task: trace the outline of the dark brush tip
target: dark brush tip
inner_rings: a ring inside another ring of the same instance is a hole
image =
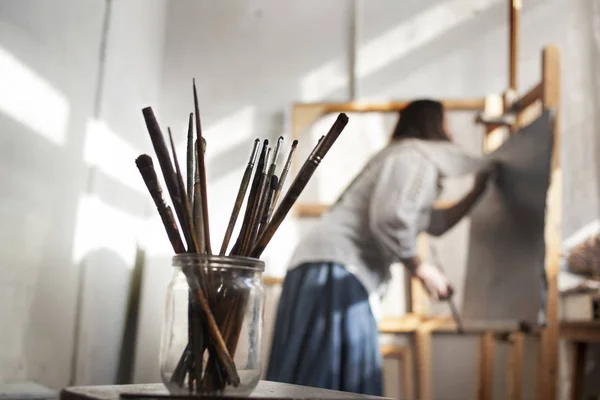
[[[292,143],[293,148],[294,147],[298,145],[298,140],[294,140]]]
[[[135,161],[138,168],[147,167],[147,166],[151,166],[153,165],[152,158],[147,154],[143,154],[139,156],[138,156]]]
[[[268,138],[267,140],[266,138],[263,142],[263,146],[268,146],[269,142]]]

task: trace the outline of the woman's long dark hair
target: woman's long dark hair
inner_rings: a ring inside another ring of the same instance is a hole
[[[446,132],[444,126],[444,112],[443,105],[437,101],[424,99],[422,100],[416,100],[412,102],[400,112],[400,116],[391,136],[392,141],[410,138],[437,141],[451,141],[450,137]]]

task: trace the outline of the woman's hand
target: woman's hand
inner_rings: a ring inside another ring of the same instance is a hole
[[[437,268],[433,265],[426,263],[420,263],[414,270],[415,275],[419,278],[431,298],[436,301],[449,299],[453,293],[453,289],[445,275]]]

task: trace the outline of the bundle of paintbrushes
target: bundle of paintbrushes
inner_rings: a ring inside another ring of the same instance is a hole
[[[299,196],[322,159],[336,140],[348,122],[346,114],[340,114],[327,134],[322,136],[282,199],[278,201],[291,165],[297,141],[292,143],[280,175],[275,174],[283,148],[282,136],[272,148],[267,140],[255,139],[233,208],[219,255],[240,256],[259,258],[267,245]],[[205,157],[206,142],[202,134],[196,88],[194,83],[194,112],[189,115],[187,142],[187,166],[185,180],[180,168],[170,128],[168,132],[170,152],[152,109],[148,107],[142,110],[147,127],[175,213],[166,205],[151,157],[145,154],[138,157],[136,163],[156,206],[175,253],[192,253],[212,255],[207,198],[207,187]],[[171,382],[182,388],[187,384],[192,391],[220,391],[229,385],[238,387],[240,380],[233,359],[242,325],[247,299],[244,294],[227,295],[219,292],[209,271],[200,267],[184,272],[190,287],[188,307],[188,343],[172,376]],[[246,205],[238,237],[227,254],[234,229],[245,199]]]

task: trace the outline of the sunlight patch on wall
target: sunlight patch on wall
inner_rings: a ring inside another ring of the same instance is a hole
[[[203,133],[207,141],[207,151],[206,156],[207,160],[213,160],[220,157],[229,150],[237,146],[248,144],[248,157],[250,154],[256,117],[256,107],[247,105],[239,110],[221,119],[207,127]]]
[[[53,143],[60,146],[65,145],[67,127],[70,109],[69,104],[65,96],[30,68],[0,46],[0,111],[31,129]]]
[[[143,221],[140,226],[140,242],[145,251],[145,255],[150,258],[168,256],[173,256],[174,252],[173,248],[169,240],[161,220],[155,208],[151,211],[156,215]],[[183,235],[181,239],[185,242]]]
[[[136,253],[137,239],[142,228],[142,220],[107,204],[96,195],[82,194],[78,206],[72,258],[75,264],[79,263],[89,254],[95,250],[106,249],[115,252],[124,262],[128,267],[132,268]]]
[[[300,101],[311,102],[321,100],[329,94],[335,91],[343,88],[348,85],[349,80],[348,78],[346,64],[339,60],[335,60],[313,70],[304,76],[300,83]]]
[[[84,161],[91,166],[95,166],[101,171],[128,187],[146,195],[147,191],[135,164],[135,160],[140,152],[110,129],[104,121],[94,120],[90,120],[87,126],[85,143],[84,148]],[[155,158],[154,154],[150,154]],[[158,164],[155,159],[155,164]]]
[[[437,6],[431,7],[369,41],[359,47],[356,58],[357,66],[356,74],[358,79],[364,78],[375,73],[414,50],[437,38],[442,36],[450,30],[475,17],[481,12],[495,4],[501,0],[452,0],[441,2]],[[347,70],[344,63],[339,60],[332,60],[308,73],[301,81],[301,101],[315,101],[325,98],[333,92],[344,88],[348,82]]]
[[[443,2],[420,13],[403,23],[370,41],[359,49],[357,60],[357,72],[359,77],[364,77],[378,71],[409,52],[444,34],[451,29],[456,27],[470,19],[499,1],[500,0],[453,0]]]

